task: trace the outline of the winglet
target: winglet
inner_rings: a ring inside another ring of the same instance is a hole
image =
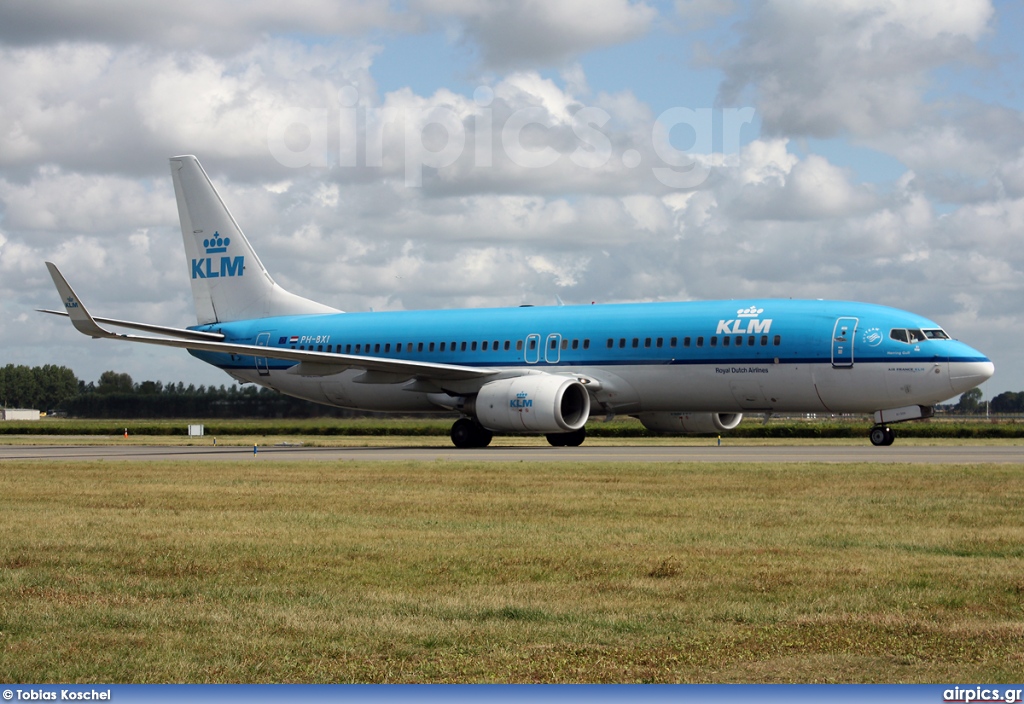
[[[75,328],[81,332],[94,338],[104,338],[117,337],[116,334],[103,328],[94,320],[61,273],[53,263],[46,262],[47,268],[62,299],[63,304]]]

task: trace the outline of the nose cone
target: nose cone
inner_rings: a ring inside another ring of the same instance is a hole
[[[975,352],[977,356],[973,359],[951,359],[949,363],[949,371],[950,381],[954,394],[959,394],[974,388],[978,386],[993,376],[994,372],[994,365],[990,360],[979,353]]]

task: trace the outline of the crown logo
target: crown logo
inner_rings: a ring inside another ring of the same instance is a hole
[[[224,238],[220,237],[218,231],[210,238],[203,240],[203,245],[207,254],[222,253],[226,252],[230,242],[230,238]]]
[[[520,392],[515,396],[520,399],[527,398],[528,394],[524,390],[523,392]]]
[[[753,306],[746,309],[741,309],[737,311],[737,316],[740,318],[755,318],[759,316],[763,312],[764,308],[757,308]]]

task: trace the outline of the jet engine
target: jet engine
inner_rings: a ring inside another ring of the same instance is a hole
[[[742,418],[742,414],[736,413],[651,413],[641,414],[637,417],[648,430],[661,433],[681,434],[714,433],[731,430],[738,426]]]
[[[590,415],[590,397],[584,385],[574,378],[547,374],[537,374],[493,381],[482,386],[472,404],[465,410],[473,415],[484,428],[497,432],[521,432],[558,433],[576,431],[584,426]]]

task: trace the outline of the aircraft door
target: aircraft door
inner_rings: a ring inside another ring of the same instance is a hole
[[[854,343],[859,319],[854,317],[841,317],[836,320],[833,331],[831,346],[831,356],[833,368],[852,368],[854,364]]]
[[[560,348],[562,336],[558,333],[553,333],[548,335],[546,344],[545,345],[545,361],[549,364],[557,364],[560,360]]]
[[[269,376],[270,373],[268,361],[266,357],[255,357],[255,365],[259,375],[262,376]],[[269,346],[271,334],[270,332],[260,332],[256,340],[256,345],[265,347]]]
[[[524,360],[526,364],[535,364],[539,362],[540,356],[541,337],[539,333],[528,334],[525,341]]]

